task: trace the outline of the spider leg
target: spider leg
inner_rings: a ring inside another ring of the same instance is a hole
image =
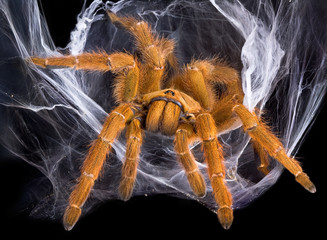
[[[243,123],[244,130],[249,134],[251,138],[263,147],[267,152],[267,153],[278,161],[289,171],[295,176],[297,182],[298,182],[306,189],[310,192],[315,193],[316,189],[314,185],[310,180],[308,176],[303,171],[301,167],[297,161],[287,155],[285,150],[282,144],[279,140],[268,128],[264,123],[260,122],[255,114],[250,112],[244,105],[240,104],[234,106],[233,110],[240,118]]]
[[[44,68],[74,68],[78,70],[103,71],[110,71],[117,74],[115,81],[115,87],[114,93],[115,97],[119,103],[128,101],[136,95],[138,91],[139,85],[139,70],[138,65],[134,59],[132,55],[125,53],[116,53],[108,54],[104,52],[97,53],[85,53],[80,55],[74,56],[68,55],[70,56],[52,57],[46,58],[32,57],[28,60],[33,63]]]
[[[214,119],[216,124],[218,133],[221,134],[239,127],[242,124],[239,117],[232,110],[235,105],[235,100],[233,96],[225,97],[220,100],[219,103],[214,106],[212,111],[210,112]],[[267,153],[263,147],[255,141],[252,141],[252,143],[254,150],[258,155],[261,163],[257,170],[261,171],[261,172],[266,175],[269,173],[268,167],[269,163],[269,157]]]
[[[184,70],[182,74],[174,79],[173,82],[177,89],[181,89],[186,93],[191,95],[194,99],[200,103],[202,107],[208,110],[213,109],[214,105],[213,104],[216,100],[218,96],[216,91],[217,87],[224,90],[224,96],[233,96],[233,98],[241,101],[243,97],[243,94],[238,74],[235,69],[230,67],[223,63],[218,61],[218,59],[210,59],[208,60],[194,60],[190,62]]]
[[[135,65],[134,58],[132,55],[125,53],[116,53],[108,54],[104,52],[84,53],[76,56],[70,55],[66,55],[58,57],[51,57],[47,58],[33,57],[27,60],[35,64],[44,68],[74,68],[83,70],[102,71],[111,71],[116,72],[121,70],[127,67],[132,67]]]
[[[107,155],[111,148],[112,144],[119,134],[124,128],[126,123],[133,117],[134,113],[130,105],[128,104],[123,104],[114,109],[108,116],[98,137],[93,143],[83,164],[81,171],[81,175],[78,180],[78,182],[71,194],[69,200],[69,204],[65,212],[63,219],[63,223],[66,230],[71,230],[81,215],[81,208],[85,202],[94,184],[94,182],[98,177]]]
[[[112,22],[117,25],[121,25],[133,35],[136,41],[136,45],[139,52],[144,63],[143,67],[141,71],[143,75],[140,79],[142,81],[140,84],[140,93],[143,94],[151,92],[161,90],[161,82],[164,75],[166,60],[168,60],[171,65],[176,68],[177,62],[176,58],[173,53],[174,49],[174,41],[164,38],[160,38],[153,33],[151,28],[147,22],[131,17],[120,17],[112,12],[108,11],[108,15]]]
[[[188,80],[188,87],[191,88],[191,92],[193,93],[194,99],[198,101],[201,105],[203,108],[208,109],[210,108],[210,103],[214,101],[212,101],[214,95],[210,88],[209,89],[206,85],[205,79],[202,72],[201,71],[194,63],[188,65],[186,72],[186,77]]]
[[[195,133],[192,126],[186,123],[181,123],[178,127],[177,132],[176,130],[174,145],[175,143],[175,152],[177,153],[178,159],[183,167],[186,173],[188,181],[195,195],[202,197],[206,194],[206,187],[204,179],[197,166],[196,161],[194,157],[189,148],[189,146],[195,139]]]
[[[125,161],[122,168],[122,175],[119,190],[120,195],[123,200],[128,200],[131,196],[133,190],[134,184],[136,178],[139,159],[140,150],[141,150],[143,130],[142,131],[141,126],[140,119],[134,118],[131,122],[127,127],[126,137],[127,141],[126,146],[126,154]]]
[[[212,117],[209,113],[204,112],[197,115],[195,124],[198,136],[202,139],[205,158],[207,162],[208,166],[208,172],[212,187],[213,191],[214,197],[219,207],[217,212],[218,218],[220,222],[225,229],[229,229],[232,223],[233,219],[232,201],[232,196],[229,191],[226,185],[225,180],[225,169],[223,161],[224,159],[223,154],[222,147],[217,138],[217,133],[214,119]]]
[[[232,96],[228,96],[221,99],[220,99],[218,103],[214,105],[212,111],[211,109],[210,113],[214,119],[217,127],[217,131],[220,135],[226,132],[236,128],[240,126],[241,122],[238,116],[233,113],[232,109],[235,104],[234,99]]]
[[[262,145],[261,145],[256,141],[252,141],[252,143],[254,150],[258,155],[260,160],[260,164],[258,168],[258,170],[264,174],[265,175],[267,175],[269,172],[268,165],[269,167],[269,156],[265,150]]]

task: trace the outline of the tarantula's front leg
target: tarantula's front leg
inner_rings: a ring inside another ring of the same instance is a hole
[[[123,104],[114,109],[109,115],[104,124],[102,130],[99,135],[97,139],[93,143],[85,160],[82,167],[81,171],[81,175],[75,188],[71,194],[69,200],[69,204],[65,212],[63,219],[63,223],[66,230],[72,229],[75,224],[78,220],[81,214],[81,208],[86,200],[92,188],[93,188],[94,182],[98,177],[103,165],[107,155],[111,148],[112,144],[117,137],[120,132],[124,129],[126,122],[130,121],[134,114],[130,104]]]
[[[278,161],[296,177],[296,181],[300,183],[304,188],[313,193],[317,190],[314,185],[309,178],[303,171],[301,167],[298,162],[288,156],[282,144],[279,140],[268,128],[264,123],[260,122],[255,114],[250,112],[244,105],[240,104],[235,106],[234,106],[233,110],[240,118],[243,123],[244,130],[248,133],[253,140],[259,144],[266,150],[269,155],[273,157]]]
[[[127,128],[126,135],[127,142],[126,145],[126,152],[125,161],[122,168],[122,173],[120,185],[119,190],[120,195],[123,200],[128,200],[131,196],[133,190],[134,184],[136,178],[139,159],[140,150],[141,150],[143,130],[141,128],[141,123],[138,118],[134,118],[128,126]]]
[[[141,72],[144,76],[140,78],[140,93],[144,94],[147,93],[160,90],[162,86],[162,79],[164,75],[166,63],[167,60],[176,69],[177,62],[176,58],[173,53],[174,51],[174,41],[164,38],[156,36],[153,32],[149,24],[142,20],[131,17],[118,16],[112,12],[108,11],[108,15],[111,20],[114,24],[123,26],[127,30],[133,35],[135,39],[138,52],[140,54],[141,60],[144,63]]]
[[[185,170],[189,183],[195,195],[202,197],[206,194],[206,187],[205,182],[202,175],[199,170],[194,157],[189,148],[189,146],[195,139],[195,134],[193,128],[190,124],[185,123],[181,123],[178,128],[175,135],[175,150],[177,154],[179,160],[181,164]]]
[[[126,67],[135,65],[134,59],[132,55],[125,53],[116,53],[108,54],[105,52],[94,52],[90,53],[85,53],[75,56],[71,55],[67,55],[56,57],[43,58],[37,57],[32,57],[27,60],[33,63],[44,68],[74,68],[83,70],[104,71],[118,71]]]
[[[205,157],[208,165],[208,172],[212,187],[214,196],[217,203],[219,207],[217,212],[219,221],[225,229],[229,229],[232,223],[233,219],[232,201],[232,196],[229,191],[225,183],[225,169],[223,161],[224,159],[222,149],[222,147],[218,141],[216,128],[214,119],[212,117],[209,113],[204,112],[197,115],[196,120],[196,127],[197,133],[201,139],[202,139]]]
[[[101,71],[110,71],[117,74],[115,81],[115,90],[114,94],[118,102],[124,102],[128,101],[136,95],[139,89],[139,70],[138,65],[134,58],[131,54],[123,53],[116,53],[108,54],[104,52],[100,52],[96,53],[94,52],[92,53],[85,53],[75,56],[70,55],[66,56],[56,57],[42,58],[36,57],[32,57],[28,60],[35,64],[44,68],[74,68],[78,70]]]

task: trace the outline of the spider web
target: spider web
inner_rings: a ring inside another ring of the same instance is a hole
[[[116,28],[107,18],[104,10],[109,9],[115,13],[132,15],[148,21],[159,34],[177,40],[176,54],[181,64],[189,63],[192,58],[220,57],[240,71],[245,95],[244,103],[251,111],[255,108],[264,110],[264,116],[283,142],[289,153],[295,155],[306,132],[314,120],[326,90],[326,32],[318,29],[319,12],[316,1],[281,1],[274,4],[269,1],[225,1],[221,0],[201,1],[122,1],[115,3],[95,0],[79,14],[76,27],[71,34],[71,41],[65,49],[56,49],[36,1],[0,0],[0,100],[2,115],[1,142],[9,151],[43,172],[44,178],[38,180],[34,187],[40,200],[31,214],[55,218],[62,215],[90,143],[96,137],[107,114],[114,106],[112,83],[113,76],[110,72],[104,74],[83,72],[72,69],[43,70],[27,64],[23,59],[32,56],[58,56],[63,53],[76,55],[85,51],[95,51],[102,49],[108,52],[119,51],[135,51],[132,37],[124,30]],[[177,163],[171,138],[147,132],[142,149],[140,164],[133,195],[166,193],[179,197],[195,199],[213,211],[217,209],[206,172],[206,166],[199,144],[192,147],[200,169],[206,177],[207,193],[203,199],[194,196],[188,184],[185,174]],[[240,128],[218,137],[224,147],[228,186],[233,196],[235,209],[243,207],[259,196],[277,181],[283,168],[272,160],[270,173],[264,177],[256,168],[259,162],[253,151],[247,135]],[[114,151],[105,164],[103,172],[83,209],[83,214],[102,200],[119,198],[117,191],[125,148],[124,139],[120,138],[114,145]]]

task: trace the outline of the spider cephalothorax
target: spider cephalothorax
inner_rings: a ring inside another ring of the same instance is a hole
[[[242,126],[252,139],[254,148],[260,157],[261,163],[259,170],[266,174],[268,173],[269,155],[277,160],[294,175],[299,183],[311,192],[315,192],[315,187],[297,162],[292,158],[287,156],[286,152],[281,142],[257,116],[243,105],[243,94],[238,72],[217,58],[201,60],[194,60],[185,66],[179,68],[177,59],[174,53],[175,42],[166,38],[157,36],[151,29],[147,22],[130,17],[120,17],[110,12],[108,14],[113,23],[121,26],[134,36],[138,54],[133,55],[128,53],[117,52],[109,54],[105,52],[86,53],[76,56],[68,56],[44,58],[33,57],[29,60],[37,65],[44,67],[71,67],[76,69],[96,71],[111,71],[116,75],[114,85],[114,93],[118,106],[110,112],[97,139],[93,143],[81,169],[81,175],[75,188],[70,196],[68,205],[63,220],[65,228],[69,230],[75,225],[81,214],[81,209],[98,177],[111,146],[122,130],[126,127],[126,152],[119,189],[122,199],[126,200],[131,197],[137,173],[138,162],[144,131],[158,132],[162,134],[174,137],[174,145],[178,160],[184,169],[194,194],[200,197],[206,194],[206,184],[189,146],[196,141],[202,142],[205,159],[208,167],[208,174],[213,191],[214,197],[218,205],[218,218],[224,228],[228,229],[233,222],[233,202],[232,197],[225,182],[225,174],[223,149],[218,140],[217,135]],[[217,94],[216,87],[223,86],[221,93]]]

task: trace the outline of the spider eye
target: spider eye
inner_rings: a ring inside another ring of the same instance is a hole
[[[168,90],[163,93],[165,94],[171,94],[172,96],[176,96],[175,95],[174,91],[170,90]]]

